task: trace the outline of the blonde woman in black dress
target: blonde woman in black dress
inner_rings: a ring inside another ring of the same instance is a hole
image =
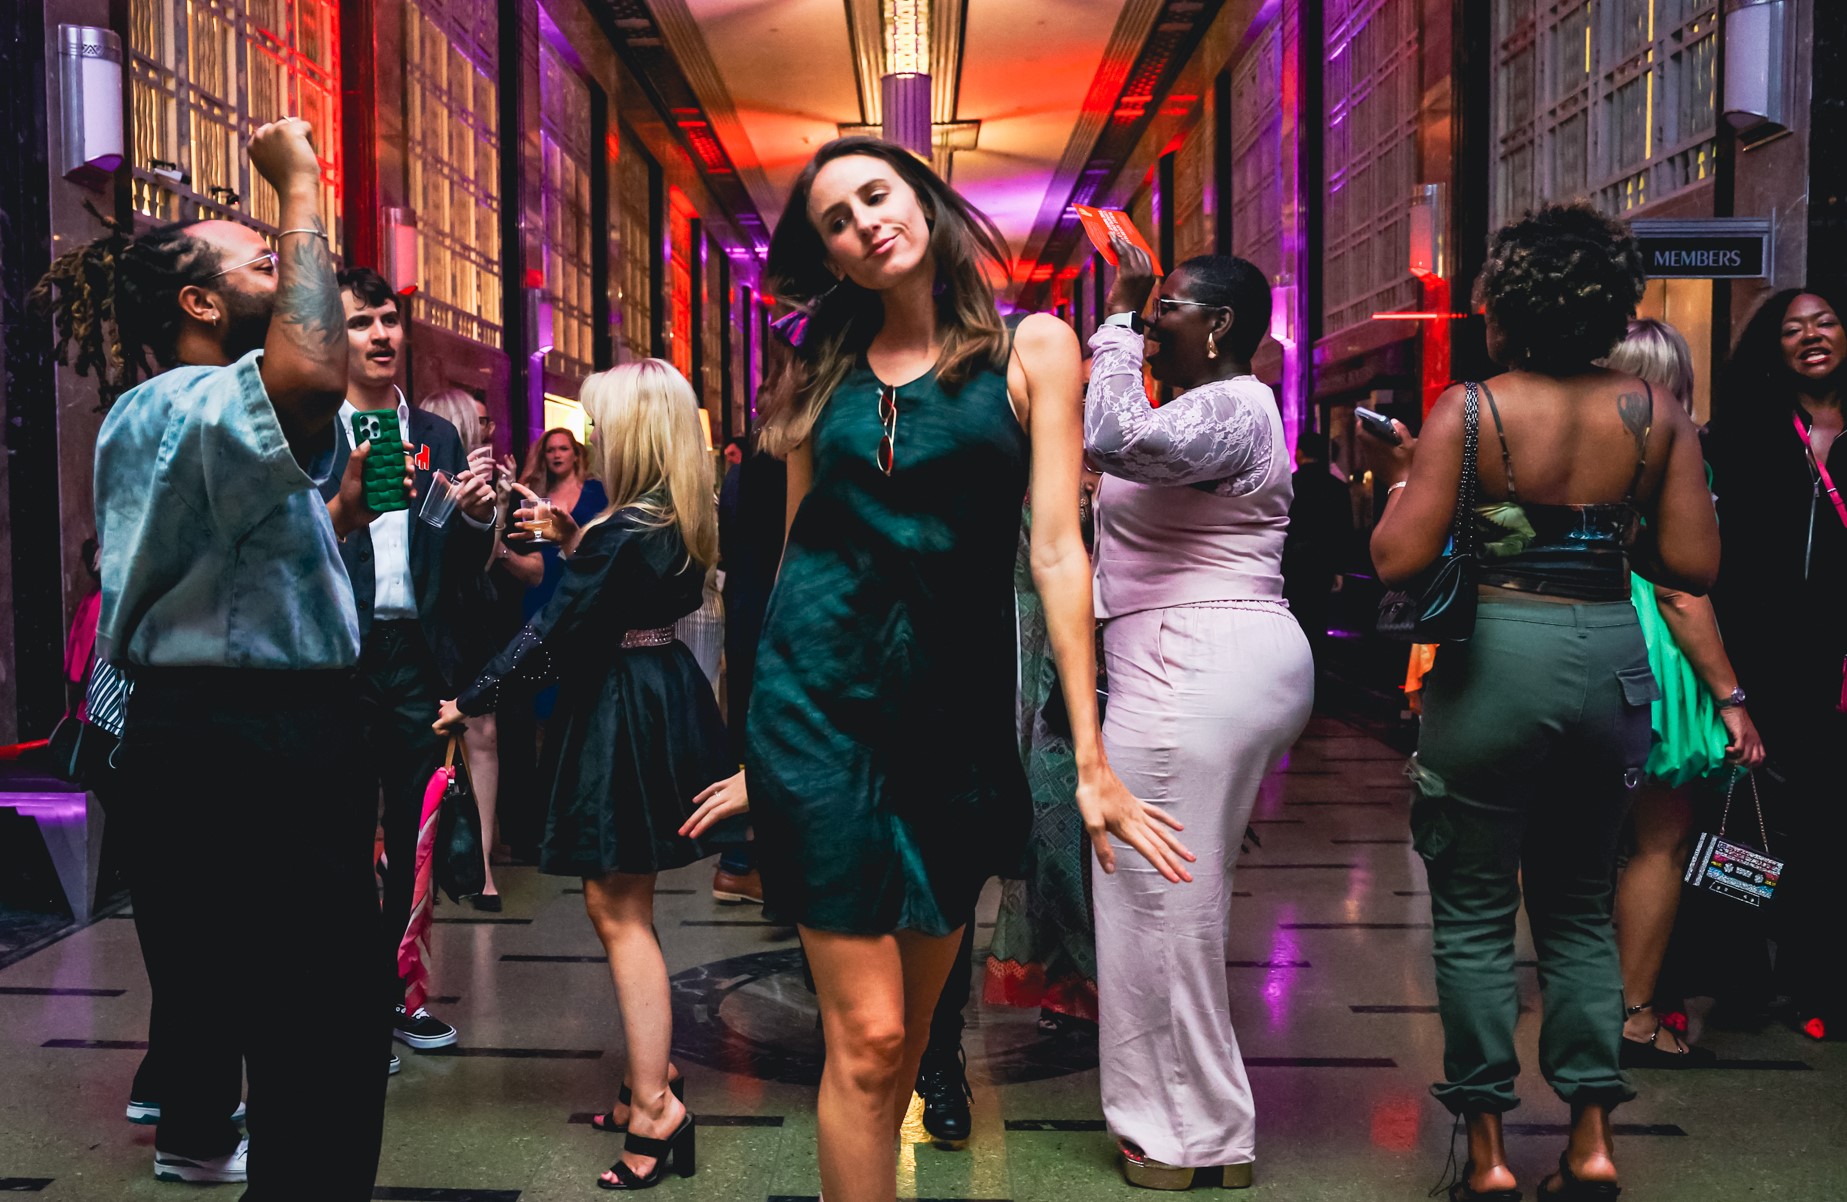
[[[693,1118],[681,1100],[670,1062],[671,1018],[667,970],[652,927],[655,875],[702,859],[717,848],[678,834],[694,796],[728,770],[722,723],[712,689],[690,651],[673,637],[673,622],[699,608],[706,570],[716,557],[716,514],[711,502],[711,472],[691,387],[669,363],[650,359],[589,377],[580,397],[596,428],[594,451],[611,504],[580,528],[563,508],[517,511],[517,520],[559,547],[565,566],[557,589],[545,606],[458,700],[444,703],[436,728],[444,733],[555,680],[560,688],[541,778],[552,782],[539,866],[543,872],[582,878],[587,912],[606,950],[622,1014],[628,1071],[615,1105],[598,1126],[627,1133],[623,1156],[597,1181],[603,1188],[622,1190],[654,1186],[669,1166],[684,1177],[694,1172]]]

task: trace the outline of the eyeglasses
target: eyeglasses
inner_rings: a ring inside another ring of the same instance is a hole
[[[267,262],[272,271],[276,269],[278,262],[278,254],[272,250],[267,250],[260,255],[251,259],[213,273],[204,278],[208,280],[218,278],[231,272],[263,262]]]
[[[881,383],[878,402],[878,414],[882,432],[875,458],[876,465],[885,476],[890,477],[895,465],[895,439],[898,416],[898,400],[896,388]]]
[[[1156,299],[1157,315],[1163,315],[1172,308],[1184,306],[1211,309],[1228,309],[1229,306],[1162,297]]]

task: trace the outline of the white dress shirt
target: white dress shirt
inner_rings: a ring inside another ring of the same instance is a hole
[[[380,514],[369,526],[373,549],[375,582],[373,617],[375,621],[417,619],[416,593],[409,562],[409,546],[411,511],[406,508]],[[409,438],[409,407],[402,391],[394,385],[400,430],[403,438]],[[353,417],[358,411],[349,398],[341,407],[340,416],[350,439]]]

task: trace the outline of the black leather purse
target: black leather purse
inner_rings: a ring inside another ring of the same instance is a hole
[[[1409,588],[1387,592],[1380,602],[1376,629],[1383,636],[1414,643],[1465,642],[1472,634],[1476,618],[1478,565],[1474,513],[1477,491],[1477,460],[1479,444],[1479,387],[1475,381],[1465,383],[1464,428],[1461,474],[1450,543],[1445,553],[1418,583]]]

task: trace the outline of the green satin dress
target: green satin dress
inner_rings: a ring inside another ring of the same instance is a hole
[[[1010,405],[1004,370],[984,369],[953,392],[939,385],[934,371],[900,387],[893,473],[887,478],[875,462],[881,434],[878,380],[862,358],[826,405],[812,432],[814,479],[792,525],[785,557],[768,609],[750,705],[745,763],[767,912],[779,920],[830,932],[873,934],[903,929],[944,936],[967,922],[984,880],[1019,864],[1032,810],[1015,733],[1016,636],[1012,575],[1021,508],[1029,477],[1028,441]]]

